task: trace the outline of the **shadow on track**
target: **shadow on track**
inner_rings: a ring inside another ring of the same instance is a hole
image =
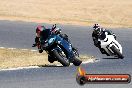
[[[56,65],[37,65],[40,67],[64,67],[62,66],[58,65],[60,66]]]
[[[104,59],[118,59],[120,58],[116,57],[111,58],[113,57],[110,57],[106,58],[101,58]]]

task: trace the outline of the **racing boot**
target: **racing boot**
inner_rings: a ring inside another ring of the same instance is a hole
[[[36,47],[38,45],[36,43],[32,45],[32,47]]]
[[[55,60],[52,56],[48,55],[48,61],[51,63],[53,63]]]
[[[39,53],[42,53],[44,51],[41,49],[39,49]]]

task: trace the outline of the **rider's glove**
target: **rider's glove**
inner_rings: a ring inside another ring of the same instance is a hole
[[[33,44],[32,47],[36,47],[37,45],[38,44]]]

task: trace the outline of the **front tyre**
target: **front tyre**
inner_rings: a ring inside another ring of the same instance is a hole
[[[75,66],[79,66],[82,62],[79,57],[79,54],[77,49],[75,48],[73,48],[74,58],[73,57],[73,62],[72,62]]]
[[[74,59],[72,63],[76,66],[81,66],[79,65],[83,62],[79,59],[74,57]]]
[[[124,57],[120,52],[115,46],[112,46],[111,49],[114,53],[118,55],[118,59],[119,58],[123,59]]]
[[[69,60],[65,57],[66,55],[65,56],[61,53],[63,52],[57,52],[59,51],[55,50],[53,52],[54,55],[63,66],[69,66],[70,64]]]

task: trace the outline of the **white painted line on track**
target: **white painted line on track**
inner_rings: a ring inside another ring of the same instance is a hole
[[[16,70],[26,69],[37,68],[41,68],[38,66],[30,66],[28,67],[20,67],[14,68],[0,69],[0,71]],[[98,59],[90,59],[86,61],[81,62],[83,63],[82,64],[92,63],[97,62],[100,60]],[[29,51],[35,52],[39,50],[35,50],[25,49],[21,49],[19,50],[25,50],[23,51],[31,50]],[[8,49],[13,50],[17,48],[10,48],[0,47],[0,49]],[[63,66],[61,64],[57,64],[56,66]],[[72,63],[69,65],[74,65]]]
[[[57,64],[56,66],[63,66],[61,64]]]
[[[92,63],[97,62],[100,60],[98,59],[92,59],[82,62],[82,64]]]
[[[37,50],[29,50],[33,52],[39,51]]]
[[[15,48],[6,48],[12,50],[17,49]]]
[[[30,66],[28,67],[23,67],[11,68],[4,69],[0,69],[0,71],[7,71],[18,70],[27,69],[38,68],[42,68],[38,66]],[[93,63],[96,61],[94,60],[90,60],[82,62],[82,64]],[[56,64],[58,65],[54,65],[57,66],[63,66],[60,64]],[[71,66],[74,64],[70,63],[70,67]]]
[[[94,63],[94,60],[90,60],[82,62],[82,64],[93,63]]]
[[[4,69],[0,69],[0,71],[4,71],[17,70],[26,69],[37,68],[41,68],[38,66],[31,66],[27,67],[22,67],[12,68]]]
[[[2,49],[6,48],[4,47],[0,47]]]
[[[33,50],[29,49],[18,49],[21,50],[25,51],[29,50],[33,52],[39,51],[37,50],[31,49]],[[0,47],[0,49],[5,49],[14,50],[18,48],[12,48]]]
[[[20,49],[25,51],[29,49]]]

